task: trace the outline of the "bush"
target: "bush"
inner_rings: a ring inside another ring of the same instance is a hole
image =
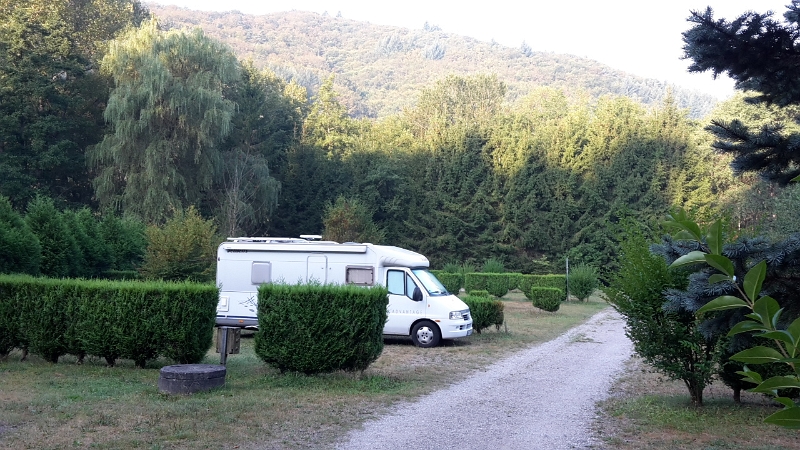
[[[566,275],[530,275],[524,274],[517,277],[517,288],[527,296],[530,301],[532,299],[529,294],[532,287],[548,287],[560,289],[564,291],[566,290]]]
[[[381,355],[383,348],[383,330],[387,317],[388,296],[385,287],[362,288],[353,286],[263,284],[258,291],[258,316],[259,330],[255,337],[255,352],[262,360],[282,371],[294,371],[308,374],[330,372],[338,370],[363,371]]]
[[[476,290],[485,290],[497,297],[501,297],[507,294],[509,290],[509,278],[508,274],[502,273],[470,273],[466,275],[464,284],[466,292],[472,292]]]
[[[667,310],[665,293],[669,288],[680,289],[687,287],[686,272],[669,269],[664,258],[651,253],[647,240],[641,232],[632,229],[626,233],[621,243],[620,268],[610,280],[609,286],[604,289],[610,304],[625,318],[627,325],[626,333],[633,343],[636,353],[652,366],[670,378],[684,381],[694,405],[701,406],[704,387],[708,384],[714,371],[715,343],[704,338],[699,331],[696,318],[692,312]]]
[[[482,330],[494,325],[498,330],[504,321],[504,305],[501,301],[482,296],[470,295],[463,299],[469,308],[473,321],[473,328],[476,333],[480,334]]]
[[[440,272],[449,273],[460,273],[461,271],[461,265],[458,265],[460,264],[454,262],[450,262],[445,264]]]
[[[476,297],[478,297],[489,298],[490,296],[489,292],[485,290],[477,290],[469,292],[469,296]]]
[[[486,260],[483,266],[482,271],[484,273],[505,273],[505,268],[503,262],[495,258],[491,258]]]
[[[599,285],[598,274],[596,269],[592,266],[580,264],[574,267],[569,274],[569,288],[570,294],[574,295],[581,301],[585,301],[594,291]]]
[[[450,293],[458,294],[463,284],[463,276],[459,273],[453,273],[440,272],[438,273],[434,274]]]
[[[63,219],[61,214],[56,210],[52,198],[38,197],[28,204],[25,220],[30,229],[37,237],[41,246],[41,256],[40,271],[43,275],[53,277],[64,277],[69,275],[75,261],[81,258],[77,253],[78,248],[73,237]]]
[[[140,269],[143,276],[148,279],[171,281],[184,281],[209,282],[214,280],[216,265],[216,249],[219,241],[216,235],[216,228],[212,221],[203,219],[194,208],[190,207],[185,213],[179,212],[161,228],[153,226],[147,228],[148,245],[146,250],[144,262]]]
[[[24,220],[13,208],[7,197],[0,195],[0,273],[25,273],[33,275],[38,274],[41,260],[41,247],[38,239]],[[2,344],[0,344],[0,354],[2,354]]]
[[[179,363],[195,363],[201,361],[212,342],[219,292],[212,284],[118,282],[36,278],[10,275],[0,277],[0,353],[7,353],[12,347],[25,348],[54,363],[64,354],[74,354],[80,358],[86,354],[105,358],[111,366],[118,357],[131,359],[140,367],[144,367],[147,360],[162,356],[170,358]]]
[[[100,232],[110,251],[110,262],[112,270],[121,271],[129,271],[136,270],[142,263],[147,247],[146,225],[139,220],[131,217],[119,218],[112,214],[103,215],[100,225]]]
[[[531,287],[527,296],[531,299],[534,306],[545,311],[554,312],[560,308],[561,303],[564,299],[565,294],[563,290],[557,288],[545,287]]]

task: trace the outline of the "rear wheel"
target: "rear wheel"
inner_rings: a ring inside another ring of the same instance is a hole
[[[416,346],[424,348],[434,347],[438,345],[441,339],[441,333],[438,327],[435,323],[428,321],[421,321],[412,328],[411,336],[412,340]]]

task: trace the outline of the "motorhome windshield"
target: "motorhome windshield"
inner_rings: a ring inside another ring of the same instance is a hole
[[[448,291],[434,275],[427,270],[423,269],[413,269],[412,271],[423,285],[430,295],[434,296],[445,295],[449,295]]]

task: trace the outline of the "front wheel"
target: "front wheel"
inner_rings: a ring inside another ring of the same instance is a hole
[[[417,347],[428,348],[437,346],[441,339],[441,333],[437,325],[429,321],[421,321],[412,328],[411,336],[412,340]]]

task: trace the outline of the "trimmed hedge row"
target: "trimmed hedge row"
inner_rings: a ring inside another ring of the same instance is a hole
[[[517,286],[517,289],[525,293],[529,300],[533,300],[529,293],[532,287],[545,287],[561,289],[562,291],[566,291],[566,275],[529,275],[525,274],[520,276]]]
[[[384,287],[365,288],[348,285],[305,285],[263,284],[258,291],[258,314],[259,330],[255,336],[255,352],[264,361],[282,371],[294,371],[308,374],[338,371],[363,371],[381,355],[383,348],[383,329],[387,319],[388,293]]]
[[[101,280],[53,279],[16,275],[1,275],[0,280],[0,355],[6,355],[14,348],[23,348],[54,363],[64,354],[72,354],[81,358],[87,355],[102,357],[112,366],[118,358],[132,359],[138,367],[144,367],[147,361],[162,356],[180,363],[196,363],[202,360],[212,343],[219,292],[215,285],[205,284],[153,282],[117,282]]]
[[[462,274],[458,273],[447,273],[441,272],[435,275],[450,293],[457,295],[464,284],[464,278]]]
[[[469,295],[463,299],[469,308],[473,319],[473,328],[479,335],[482,330],[494,325],[498,330],[504,321],[504,305],[502,301],[484,296]]]
[[[556,312],[560,307],[561,302],[565,299],[565,291],[559,288],[545,287],[537,287],[535,286],[530,288],[526,296],[531,299],[534,306],[538,308],[550,312]]]

